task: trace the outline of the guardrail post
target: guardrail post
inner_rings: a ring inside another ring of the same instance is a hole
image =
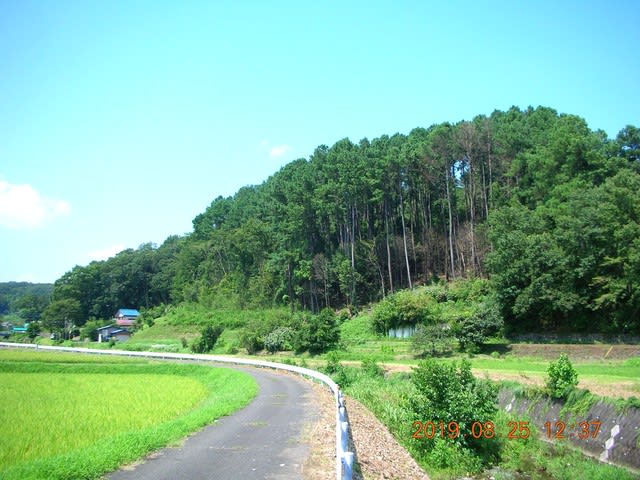
[[[343,459],[344,468],[342,480],[352,480],[353,470],[354,452],[345,452]]]
[[[348,426],[349,428],[348,422],[342,420],[341,425],[341,448],[343,452],[347,452],[348,444]]]
[[[336,450],[336,468],[337,480],[342,480],[343,466],[343,454],[344,452],[342,448],[341,440],[340,416],[338,411],[336,411],[336,436],[335,440]]]

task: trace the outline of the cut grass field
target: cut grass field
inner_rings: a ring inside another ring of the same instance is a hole
[[[161,363],[122,358],[110,358],[62,353],[0,350],[0,479],[48,478],[53,479],[97,478],[121,465],[135,460],[154,450],[176,441],[216,419],[246,405],[257,394],[257,385],[249,375],[232,370],[195,365]]]

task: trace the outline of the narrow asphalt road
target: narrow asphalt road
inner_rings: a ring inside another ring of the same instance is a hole
[[[251,404],[230,416],[222,418],[186,439],[182,446],[164,449],[151,455],[141,463],[121,468],[105,477],[111,480],[196,480],[202,479],[231,480],[239,479],[258,480],[302,480],[302,466],[308,454],[308,448],[303,442],[302,437],[306,426],[312,425],[320,414],[309,404],[313,389],[305,382],[291,375],[280,375],[269,370],[235,367],[252,375],[259,384],[259,393]]]

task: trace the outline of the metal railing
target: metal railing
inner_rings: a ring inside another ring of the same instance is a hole
[[[108,350],[68,347],[46,346],[35,344],[28,344],[0,342],[0,347],[15,348],[29,348],[39,350],[47,350],[102,355],[109,355],[154,358],[168,360],[194,360],[210,362],[243,365],[283,370],[288,371],[320,381],[327,385],[332,392],[335,400],[336,410],[336,480],[351,480],[353,472],[354,453],[349,451],[349,429],[344,398],[337,384],[328,376],[320,372],[306,368],[290,365],[251,359],[235,358],[213,355],[129,351],[121,350]]]

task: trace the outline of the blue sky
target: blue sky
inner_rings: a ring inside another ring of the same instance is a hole
[[[260,183],[289,161],[310,155],[318,144],[331,145],[345,136],[355,141],[447,121],[455,122],[499,109],[542,105],[584,117],[592,129],[603,129],[613,138],[626,124],[640,125],[640,2],[622,1],[447,1],[321,1],[79,1],[0,1],[0,280],[54,281],[71,268],[148,241],[160,244],[169,235],[191,232],[191,220],[219,195],[233,195],[241,186]]]

